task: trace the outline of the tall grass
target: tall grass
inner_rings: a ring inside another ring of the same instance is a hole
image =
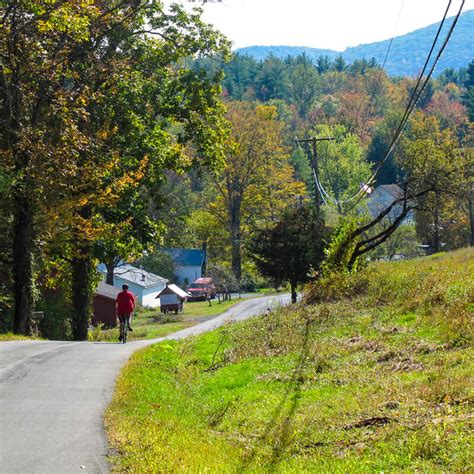
[[[106,416],[107,427],[114,454],[111,459],[114,470],[120,472],[428,472],[469,472],[473,464],[473,440],[471,434],[473,418],[473,355],[470,343],[473,306],[474,251],[463,251],[407,262],[372,265],[365,274],[348,276],[340,297],[336,298],[334,285],[309,291],[318,295],[318,303],[286,308],[185,341],[159,344],[137,354],[120,377],[115,396]]]

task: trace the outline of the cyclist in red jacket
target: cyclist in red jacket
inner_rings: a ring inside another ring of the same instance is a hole
[[[127,323],[129,331],[134,331],[131,327],[131,322],[133,311],[135,307],[135,298],[133,294],[128,289],[128,285],[124,284],[122,287],[123,291],[118,294],[116,300],[116,310],[119,321],[121,322],[125,319]]]

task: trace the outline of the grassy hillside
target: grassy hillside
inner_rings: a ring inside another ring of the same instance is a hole
[[[418,75],[425,61],[440,23],[434,24],[394,38],[385,67],[389,75],[396,76],[414,76]],[[305,53],[315,62],[319,56],[327,56],[334,60],[340,53],[347,62],[351,63],[358,59],[364,58],[369,60],[373,57],[382,65],[391,40],[369,43],[346,49],[341,53],[331,50],[306,47],[282,46],[253,46],[237,49],[238,53],[251,56],[258,60],[262,60],[271,55],[284,59],[289,56],[295,56]],[[438,74],[447,68],[464,68],[473,59],[474,43],[474,9],[463,13],[443,55],[436,69]],[[444,38],[453,20],[452,16],[444,26],[441,38]]]
[[[136,354],[121,375],[113,401],[106,414],[106,423],[113,454],[111,459],[116,471],[155,472],[471,472],[472,466],[473,383],[472,318],[474,310],[474,251],[470,249],[408,262],[375,265],[365,274],[342,281],[324,296],[320,290],[312,292],[324,303],[287,308],[186,341],[161,343]]]

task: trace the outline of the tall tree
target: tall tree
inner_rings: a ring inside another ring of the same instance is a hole
[[[319,86],[319,76],[313,64],[309,61],[304,59],[297,62],[296,66],[292,67],[289,75],[290,79],[289,85],[291,101],[296,107],[302,119],[306,120],[318,94]]]
[[[224,167],[212,177],[211,184],[215,196],[209,207],[210,212],[223,224],[228,234],[231,245],[231,253],[232,269],[236,278],[240,281],[242,270],[242,246],[245,235],[245,229],[262,220],[274,221],[288,204],[296,201],[297,196],[305,194],[304,185],[294,180],[287,152],[283,146],[282,126],[276,119],[276,108],[269,106],[257,106],[247,103],[233,103],[228,104],[229,109],[227,116],[232,125],[231,140],[227,149]]]
[[[37,226],[37,216],[48,206],[54,207],[68,177],[75,172],[74,156],[81,152],[90,140],[77,130],[77,123],[85,116],[88,99],[86,90],[70,86],[75,82],[70,60],[87,42],[89,35],[89,25],[98,17],[98,11],[92,3],[38,1],[31,2],[12,1],[0,3],[1,26],[0,31],[0,152],[1,166],[14,180],[9,196],[10,208],[13,223],[12,242],[12,273],[14,285],[14,332],[28,334],[34,302],[33,293],[33,266],[35,242],[41,239]]]
[[[460,203],[465,200],[472,189],[472,169],[474,165],[472,150],[470,152],[462,149],[455,134],[449,129],[442,130],[439,122],[436,117],[427,115],[422,112],[418,112],[413,119],[408,132],[402,142],[402,164],[411,183],[410,188],[417,193],[424,190],[428,191],[417,200],[417,230],[420,236],[430,247],[433,252],[441,251],[443,241],[450,248],[449,229],[459,221],[459,212],[463,213]],[[464,210],[465,217],[467,226],[467,214]]]

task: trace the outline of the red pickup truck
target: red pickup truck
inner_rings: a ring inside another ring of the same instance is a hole
[[[188,286],[186,290],[188,294],[188,301],[204,301],[209,298],[213,300],[216,296],[216,289],[214,284],[212,278],[203,277],[195,280],[192,284]]]

